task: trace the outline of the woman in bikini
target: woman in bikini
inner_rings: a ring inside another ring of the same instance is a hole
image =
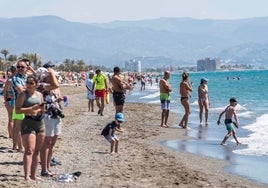
[[[205,119],[206,127],[208,124],[208,115],[210,100],[209,102],[208,88],[207,83],[208,79],[204,78],[202,78],[200,82],[200,84],[198,88],[198,102],[200,111],[199,112],[200,125],[202,125],[202,121],[203,111],[205,108]]]
[[[14,90],[12,86],[12,77],[16,72],[16,67],[12,66],[6,73],[7,77],[7,82],[6,80],[4,88],[3,90],[4,104],[6,108],[8,116],[8,132],[9,138],[13,138],[13,131],[14,123],[12,119],[12,114],[15,104],[15,95]],[[14,148],[12,149],[16,149],[18,148]]]
[[[179,124],[182,128],[187,129],[188,119],[188,118],[190,114],[191,113],[190,108],[189,98],[191,97],[190,93],[192,92],[192,87],[189,78],[189,74],[185,72],[183,72],[182,75],[182,82],[180,83],[180,87],[181,103],[183,106],[185,110],[185,113],[180,123]]]

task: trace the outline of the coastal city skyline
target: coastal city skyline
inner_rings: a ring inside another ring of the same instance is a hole
[[[29,17],[33,16],[52,15],[58,16],[70,21],[88,23],[101,23],[114,21],[118,20],[122,21],[126,21],[148,19],[154,19],[164,17],[190,17],[200,19],[236,19],[258,17],[264,17],[268,16],[266,9],[268,1],[264,0],[258,0],[254,1],[250,0],[235,0],[237,1],[229,0],[180,0],[139,0],[133,1],[117,0],[111,1],[101,0],[97,1],[91,0],[86,1],[82,0],[73,1],[69,0],[62,0],[58,1],[48,0],[44,1],[28,0],[21,1],[17,0],[10,1],[2,0],[1,3],[2,7],[12,7],[12,11],[8,8],[2,8],[0,14],[0,18]]]

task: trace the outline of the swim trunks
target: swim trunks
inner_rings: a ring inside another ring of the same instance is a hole
[[[113,92],[113,98],[116,105],[124,105],[125,100],[125,96],[124,92]]]
[[[102,98],[106,96],[106,90],[104,89],[100,90],[95,90],[95,97],[101,97]]]
[[[170,95],[167,93],[160,93],[160,98],[161,102],[163,100],[170,100]]]

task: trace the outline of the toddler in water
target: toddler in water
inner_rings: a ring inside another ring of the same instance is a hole
[[[233,135],[233,137],[235,140],[237,144],[237,145],[241,144],[238,140],[236,136],[236,133],[233,125],[235,125],[235,126],[237,129],[239,124],[238,122],[238,118],[235,109],[236,104],[237,106],[237,100],[234,98],[230,98],[230,105],[226,107],[224,111],[223,110],[219,116],[217,123],[218,125],[220,124],[220,120],[223,114],[225,113],[225,122],[226,128],[228,132],[225,136],[221,143],[221,145],[225,145],[225,143],[230,136]],[[232,117],[234,116],[235,122],[232,121]]]
[[[125,121],[123,113],[119,112],[115,114],[115,120],[106,125],[104,129],[102,131],[101,135],[103,135],[106,139],[107,141],[111,143],[110,150],[111,154],[116,153],[118,153],[118,146],[119,140],[115,134],[115,131],[122,132],[123,132],[122,129],[119,128],[121,123],[123,123]]]

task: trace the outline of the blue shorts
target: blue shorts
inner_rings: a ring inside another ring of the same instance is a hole
[[[12,107],[16,106],[15,105],[15,99],[11,99],[9,102],[9,106]]]
[[[161,109],[164,110],[169,110],[170,108],[170,100],[161,100]]]
[[[230,132],[234,129],[233,124],[231,123],[227,123],[226,126],[227,131]]]

